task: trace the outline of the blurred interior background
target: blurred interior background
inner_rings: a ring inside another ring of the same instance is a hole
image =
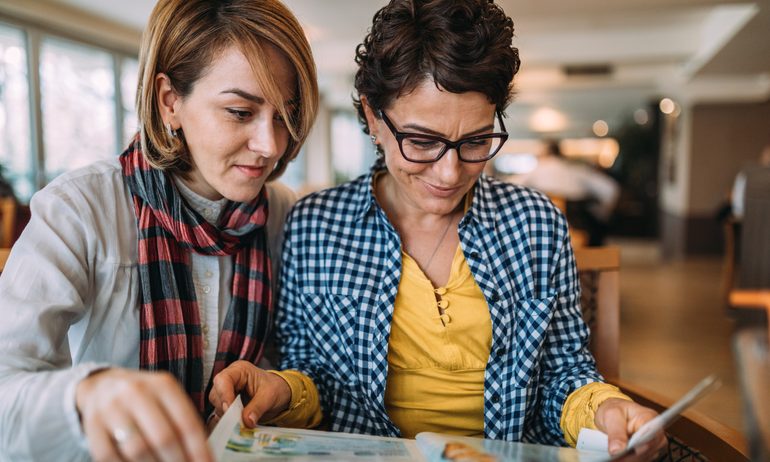
[[[612,212],[604,223],[607,242],[621,245],[622,376],[675,397],[712,371],[723,376],[724,388],[698,406],[706,413],[735,429],[743,426],[730,341],[734,322],[726,313],[722,283],[726,237],[720,215],[739,169],[755,161],[770,139],[770,0],[583,0],[576,2],[549,0],[500,0],[500,4],[513,19],[523,66],[515,81],[517,96],[505,112],[510,139],[489,167],[489,173],[511,181],[528,176],[542,161],[547,146],[555,142],[565,159],[612,178],[618,186]],[[33,194],[58,174],[120,153],[137,128],[134,106],[139,39],[155,0],[0,0],[0,170],[23,207]],[[310,139],[282,179],[302,194],[351,179],[368,170],[376,155],[359,127],[351,102],[354,51],[383,0],[283,0],[301,20],[316,55],[323,105]]]

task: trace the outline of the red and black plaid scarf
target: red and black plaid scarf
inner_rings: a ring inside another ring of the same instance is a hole
[[[144,159],[138,136],[120,157],[124,177],[131,192],[137,218],[141,322],[140,369],[169,371],[182,383],[201,413],[206,408],[204,396],[210,384],[203,384],[203,346],[200,317],[190,270],[191,252],[207,255],[234,255],[232,297],[219,339],[212,377],[235,360],[241,359],[256,363],[262,355],[272,317],[271,280],[271,267],[267,249],[266,223],[268,214],[267,195],[264,189],[255,200],[249,203],[228,203],[216,227],[207,222],[182,199],[170,175],[154,168]]]

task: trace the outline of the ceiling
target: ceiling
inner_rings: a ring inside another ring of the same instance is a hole
[[[715,0],[497,0],[514,21],[516,33],[514,44],[520,50],[522,69],[516,80],[517,98],[507,110],[509,131],[519,137],[564,136],[590,136],[592,124],[599,118],[608,122],[611,134],[637,110],[666,95],[683,105],[721,101],[764,101],[770,98],[770,0],[745,1]],[[335,109],[349,109],[354,67],[353,56],[355,47],[362,39],[376,10],[387,2],[383,0],[284,0],[301,21],[311,41],[319,70],[319,78],[325,102]],[[155,0],[54,0],[139,30],[143,28]],[[565,75],[565,66],[606,68],[610,72],[598,75]]]

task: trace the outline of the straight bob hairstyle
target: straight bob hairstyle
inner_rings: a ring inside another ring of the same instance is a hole
[[[175,137],[167,134],[160,115],[154,78],[161,72],[167,75],[175,92],[184,98],[191,93],[196,82],[207,70],[218,54],[230,46],[237,46],[249,62],[258,83],[266,99],[280,114],[287,123],[290,139],[286,150],[267,180],[272,180],[281,175],[289,162],[295,158],[315,119],[319,101],[316,71],[310,46],[299,23],[293,14],[279,0],[159,0],[152,12],[142,39],[136,106],[139,118],[142,149],[150,164],[159,169],[183,173],[191,169],[187,146],[182,131]],[[294,69],[296,77],[295,98],[287,109],[277,83],[270,72],[264,48],[264,44],[272,44],[282,52]]]
[[[432,79],[438,88],[454,93],[475,92],[483,93],[499,112],[503,112],[513,95],[513,79],[520,66],[518,50],[512,44],[514,28],[513,22],[493,0],[392,0],[374,15],[372,27],[362,43],[357,46],[355,59],[358,65],[355,81],[357,96],[353,100],[365,134],[369,132],[360,97],[364,96],[376,115],[379,110],[387,109],[395,99],[411,92],[426,79]]]

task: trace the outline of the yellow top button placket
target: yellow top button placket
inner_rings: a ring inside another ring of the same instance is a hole
[[[444,326],[447,326],[451,321],[450,315],[446,313],[449,306],[449,301],[441,297],[447,293],[446,287],[441,287],[433,291],[436,295],[438,314],[439,312],[439,318]]]

